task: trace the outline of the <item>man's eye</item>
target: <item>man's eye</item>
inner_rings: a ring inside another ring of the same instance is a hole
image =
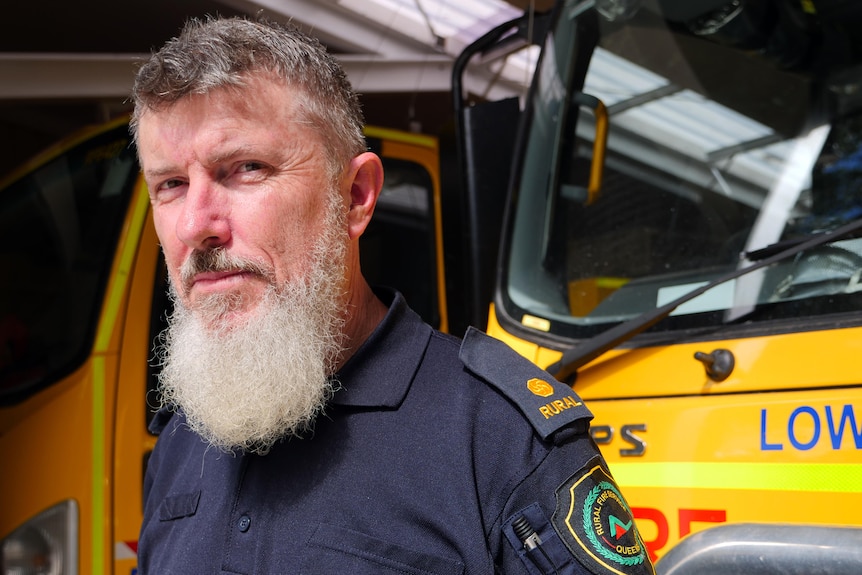
[[[186,185],[185,181],[181,179],[168,179],[151,187],[151,199],[154,201],[165,202],[170,201],[178,197],[182,194],[182,187]]]
[[[241,164],[238,169],[239,172],[251,172],[260,170],[263,168],[263,164],[258,162],[250,161]]]

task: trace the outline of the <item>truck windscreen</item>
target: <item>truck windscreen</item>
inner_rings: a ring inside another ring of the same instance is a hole
[[[826,13],[808,14],[798,2],[730,3],[707,1],[583,2],[572,0],[564,5],[549,35],[527,110],[528,122],[504,261],[501,302],[507,317],[528,327],[566,338],[586,338],[674,300],[754,261],[749,255],[767,247],[832,230],[862,215],[862,103],[861,43],[847,22],[862,22],[862,8],[847,4]],[[651,328],[651,332],[715,328],[743,317],[746,324],[845,313],[862,306],[862,239],[850,237],[812,249],[706,291]],[[606,105],[609,125],[603,177],[597,199],[583,193],[592,165],[595,121],[590,110],[581,105],[585,93]]]

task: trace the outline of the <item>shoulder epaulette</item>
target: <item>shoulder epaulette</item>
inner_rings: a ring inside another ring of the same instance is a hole
[[[497,389],[516,405],[543,439],[547,440],[557,431],[579,420],[591,420],[593,415],[569,386],[559,382],[547,373],[518,354],[502,341],[493,338],[472,327],[466,333],[461,345],[459,357],[468,370]]]

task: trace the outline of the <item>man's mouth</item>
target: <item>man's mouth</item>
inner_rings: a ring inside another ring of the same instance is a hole
[[[230,254],[221,248],[211,250],[192,252],[180,270],[183,287],[187,294],[194,290],[208,292],[222,291],[235,289],[241,284],[250,279],[261,279],[267,282],[273,275],[272,271],[256,261],[246,258]]]
[[[219,291],[234,289],[251,277],[259,277],[258,274],[240,269],[238,270],[216,271],[209,271],[196,274],[187,282],[185,286],[187,293],[190,293],[193,289],[206,292]]]

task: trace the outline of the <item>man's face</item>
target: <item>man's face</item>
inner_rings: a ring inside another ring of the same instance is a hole
[[[307,430],[334,390],[330,377],[342,350],[349,233],[344,196],[328,176],[322,144],[310,126],[296,122],[296,103],[285,103],[284,89],[276,84],[257,80],[241,92],[222,90],[180,101],[165,111],[144,113],[139,123],[139,151],[151,196],[155,224],[167,262],[177,305],[164,335],[160,380],[163,402],[183,408],[189,427],[215,447],[265,452],[281,438]]]
[[[202,309],[209,300],[227,297],[233,302],[226,321],[239,319],[254,311],[266,288],[302,277],[308,271],[309,255],[322,225],[327,190],[331,187],[321,139],[310,125],[298,122],[298,102],[286,98],[284,86],[268,80],[254,79],[242,90],[218,89],[207,95],[192,95],[163,110],[145,112],[139,121],[138,144],[145,178],[150,191],[156,230],[161,242],[170,276],[180,301],[191,310]],[[218,248],[235,260],[248,260],[252,265],[190,266],[197,254]]]

